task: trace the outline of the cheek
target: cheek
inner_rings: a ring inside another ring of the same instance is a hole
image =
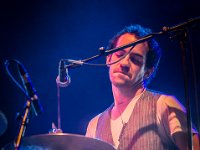
[[[140,68],[142,67],[134,66],[134,68],[132,67],[130,71],[131,73],[132,71],[131,75],[132,73],[132,78],[142,78],[144,75],[144,71],[145,73],[144,68],[145,67]]]
[[[109,68],[109,78],[111,82],[114,81],[114,75],[112,71],[112,68]]]
[[[114,72],[115,72],[117,66],[116,65],[115,63],[113,66],[112,64],[109,68],[109,77],[111,80],[115,78],[116,76]]]
[[[113,73],[113,66],[109,66],[109,76],[111,77]]]

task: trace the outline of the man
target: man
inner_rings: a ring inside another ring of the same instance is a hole
[[[145,87],[155,74],[161,55],[161,51],[158,44],[153,38],[134,47],[126,48],[109,55],[107,58],[106,62],[109,68],[109,76],[111,81],[114,103],[102,113],[92,119],[88,126],[86,136],[100,139],[113,145],[119,150],[150,150],[179,149],[181,150],[188,149],[187,140],[187,127],[185,110],[175,97],[151,91]],[[110,42],[108,48],[109,49],[121,46],[137,40],[142,37],[152,32],[149,29],[141,27],[140,25],[136,25],[127,27],[117,34]],[[193,129],[193,145],[195,149],[199,149],[198,133]]]

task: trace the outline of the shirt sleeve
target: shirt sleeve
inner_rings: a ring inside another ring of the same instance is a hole
[[[157,122],[159,131],[162,137],[167,140],[171,139],[174,143],[174,141],[172,137],[174,133],[178,132],[182,132],[186,133],[187,131],[187,122],[186,111],[184,107],[174,96],[163,95],[162,94],[157,103]],[[197,132],[193,127],[192,131],[193,133],[197,133]]]
[[[95,136],[97,124],[100,114],[98,115],[92,119],[89,123],[87,127],[86,135],[85,136],[93,138],[95,138]]]

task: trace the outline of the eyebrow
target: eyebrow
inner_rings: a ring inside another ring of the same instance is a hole
[[[140,54],[136,53],[130,53],[131,57],[132,55],[137,56],[141,58],[144,58],[144,56]]]
[[[134,51],[128,55],[132,56],[136,56],[141,58],[144,59],[144,56],[140,54],[136,53]],[[116,51],[119,52],[121,51],[127,53],[126,50],[122,49],[123,50]],[[129,51],[128,50],[128,52],[129,52]]]

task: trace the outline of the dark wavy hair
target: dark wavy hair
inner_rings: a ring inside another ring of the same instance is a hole
[[[147,41],[149,49],[148,53],[147,54],[145,68],[147,69],[154,68],[154,72],[151,75],[146,81],[145,83],[148,84],[153,77],[155,76],[159,63],[161,56],[161,49],[159,45],[156,40],[152,38],[148,40]],[[126,27],[115,35],[109,42],[108,47],[107,45],[107,50],[110,49],[115,48],[116,46],[116,44],[120,36],[125,34],[127,33],[134,34],[138,39],[147,35],[151,33],[151,29],[142,27],[142,26],[137,24],[135,25],[131,25]]]

